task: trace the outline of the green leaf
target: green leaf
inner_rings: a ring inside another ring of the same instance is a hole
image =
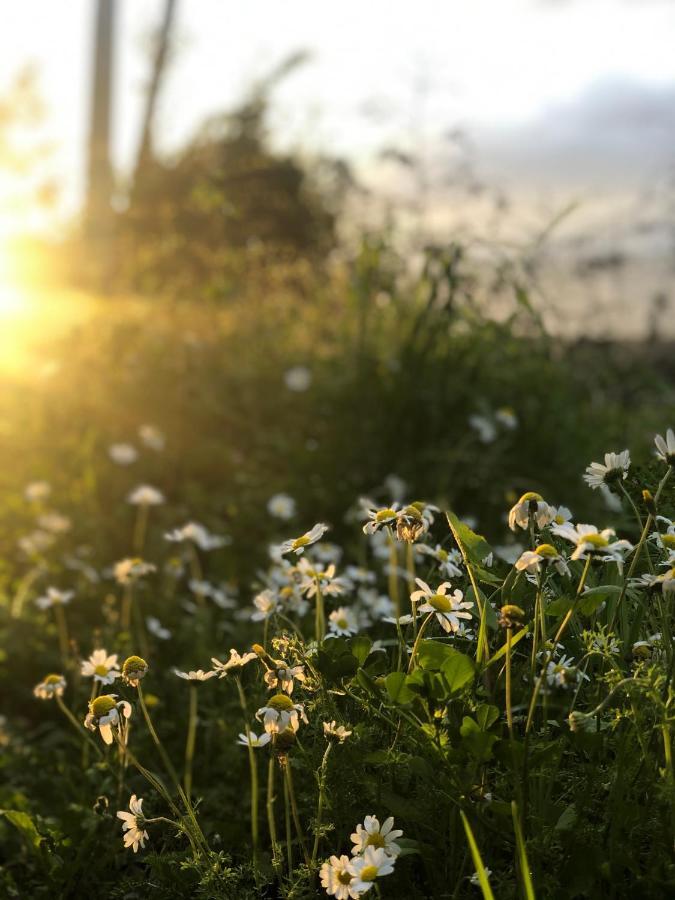
[[[447,519],[456,541],[461,549],[469,558],[472,563],[476,566],[480,566],[485,558],[493,551],[486,539],[475,533],[452,512],[448,511],[446,514]]]
[[[474,758],[480,762],[484,762],[488,760],[492,754],[492,747],[499,737],[481,729],[477,722],[469,716],[463,718],[462,726],[460,728],[460,733],[463,742],[467,750]]]
[[[576,823],[577,817],[576,808],[574,804],[570,804],[563,812],[558,819],[554,830],[561,831],[568,831],[572,829]]]
[[[486,667],[489,666],[500,659],[505,656],[507,646],[505,642],[493,655],[486,664]],[[512,637],[511,644],[512,647],[520,641],[530,630],[532,626],[528,625],[521,629]]]
[[[545,611],[546,615],[553,616],[561,616],[566,614],[570,610],[574,603],[574,598],[566,597],[559,597],[547,605],[546,604]]]
[[[406,684],[406,675],[402,672],[391,672],[385,679],[385,686],[390,698],[394,703],[403,704],[411,702],[414,699],[415,695]]]
[[[487,600],[484,593],[478,588],[479,597],[477,603],[472,585],[466,591],[466,600],[473,602],[475,607],[475,618],[480,619],[480,610],[485,608],[485,616],[487,625],[494,630],[498,628],[498,622],[497,615],[491,604]]]
[[[475,711],[476,720],[482,730],[487,730],[499,718],[500,712],[498,707],[488,704],[480,704]]]
[[[417,662],[418,666],[424,669],[434,671],[440,670],[443,664],[455,651],[447,643],[431,640],[421,640],[418,646],[417,657]]]
[[[464,812],[460,810],[460,814],[471,853],[474,866],[478,875],[479,884],[481,889],[484,900],[494,900],[494,895],[491,889],[486,872],[486,868],[484,864],[477,844],[474,837],[472,829]]]
[[[372,646],[372,642],[370,638],[364,635],[359,635],[351,638],[350,643],[351,652],[361,666],[364,664],[370,652]]]
[[[512,801],[511,807],[518,854],[518,867],[526,900],[535,900],[535,895],[523,836],[516,802]]]
[[[359,668],[356,674],[356,678],[360,686],[367,692],[376,696],[381,696],[380,689],[375,681],[363,668]]]
[[[28,843],[29,847],[37,852],[40,850],[44,838],[38,831],[33,819],[27,813],[16,810],[0,810],[0,815],[2,815],[21,833]]]
[[[469,682],[473,679],[475,672],[475,664],[470,658],[462,653],[451,648],[448,648],[450,654],[442,665],[440,670],[451,692],[457,692]]]
[[[578,607],[580,613],[587,616],[592,615],[606,600],[609,596],[620,594],[622,589],[620,586],[610,585],[600,585],[584,591],[580,599]]]

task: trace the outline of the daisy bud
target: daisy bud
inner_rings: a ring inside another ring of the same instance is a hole
[[[256,643],[252,645],[252,649],[265,666],[269,668],[274,668],[275,664],[274,662],[267,652],[261,645]]]
[[[116,705],[115,698],[111,695],[102,695],[90,702],[89,707],[91,713],[94,718],[98,719],[108,714]]]
[[[653,496],[649,490],[643,490],[642,495],[644,504],[648,512],[651,516],[656,517],[657,513],[656,503]]]
[[[129,685],[138,686],[139,682],[145,675],[149,668],[147,662],[142,658],[138,656],[130,656],[125,661],[122,668],[122,674],[124,679]]]
[[[501,608],[499,616],[499,622],[502,627],[511,628],[515,626],[522,625],[525,617],[524,611],[516,605],[508,604]]]

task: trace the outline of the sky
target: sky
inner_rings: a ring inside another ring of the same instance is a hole
[[[158,144],[169,152],[191,137],[205,117],[229,108],[253,82],[295,50],[308,50],[312,58],[276,89],[273,122],[278,144],[346,156],[365,180],[385,191],[404,183],[401,174],[382,167],[379,152],[388,145],[422,155],[438,182],[437,203],[442,206],[443,180],[457,160],[457,146],[448,136],[462,130],[477,178],[516,192],[530,218],[544,218],[559,205],[582,196],[590,215],[615,201],[626,211],[646,192],[657,192],[672,171],[675,154],[675,0],[489,0],[342,0],[332,3],[313,0],[249,0],[245,5],[219,0],[178,0],[177,47],[159,107]],[[25,63],[35,64],[47,112],[44,133],[54,147],[51,166],[62,187],[62,210],[71,215],[81,203],[92,55],[94,0],[22,0],[5,19],[0,40],[0,92]],[[128,169],[137,146],[150,36],[161,18],[162,0],[118,0],[113,161],[121,177]]]

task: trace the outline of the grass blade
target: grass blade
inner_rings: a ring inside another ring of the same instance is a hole
[[[481,856],[470,825],[466,816],[463,811],[459,811],[465,831],[476,871],[478,875],[479,883],[484,900],[494,900],[494,896],[489,883]]]
[[[516,802],[512,801],[511,805],[517,848],[519,868],[521,876],[524,895],[527,900],[536,900],[527,857],[526,850],[519,817],[518,808]]]

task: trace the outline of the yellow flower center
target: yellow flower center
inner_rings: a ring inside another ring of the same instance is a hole
[[[535,553],[540,556],[546,558],[554,558],[558,556],[557,552],[553,546],[549,544],[542,544],[535,548]]]
[[[102,695],[94,700],[91,705],[91,711],[95,717],[99,718],[109,713],[116,706],[114,698],[109,695]]]
[[[376,514],[375,519],[376,523],[380,524],[383,522],[396,516],[396,511],[390,508],[385,508],[380,510]]]
[[[518,502],[519,504],[526,503],[530,501],[542,501],[542,496],[535,492],[527,492],[521,496]]]
[[[337,874],[337,879],[340,884],[347,885],[351,883],[352,879],[352,875],[346,870],[342,870]]]
[[[434,594],[429,598],[428,602],[436,611],[443,612],[448,612],[452,610],[452,603],[446,596],[439,594]]]
[[[447,551],[441,549],[437,552],[437,556],[440,561],[445,562],[448,560],[449,556],[447,552]]]
[[[374,881],[377,877],[378,871],[378,867],[374,865],[366,866],[361,870],[360,877],[361,881],[368,882]]]
[[[62,680],[63,676],[58,674],[50,674],[44,679],[44,683],[50,685],[59,683]]]
[[[661,538],[663,545],[669,547],[675,547],[675,534],[665,534],[661,536]]]
[[[339,618],[335,621],[339,628],[343,629],[343,630],[348,628],[348,622],[346,618],[344,617]]]
[[[278,711],[287,711],[293,708],[293,702],[286,694],[280,693],[270,698],[268,702],[268,706]]]
[[[308,545],[310,541],[306,534],[294,540],[292,545],[293,549],[297,549],[304,546]]]
[[[587,544],[589,544],[593,547],[598,549],[606,547],[609,545],[608,539],[599,534],[589,534],[584,536],[581,542]]]
[[[376,848],[385,848],[385,840],[380,832],[375,832],[368,837],[366,844],[368,846],[372,846]]]
[[[94,670],[94,674],[102,676],[106,676],[109,671],[106,665],[101,664],[96,666]]]
[[[148,668],[148,664],[143,658],[134,655],[127,658],[124,663],[122,671],[125,677],[137,677],[140,675],[145,674]]]

